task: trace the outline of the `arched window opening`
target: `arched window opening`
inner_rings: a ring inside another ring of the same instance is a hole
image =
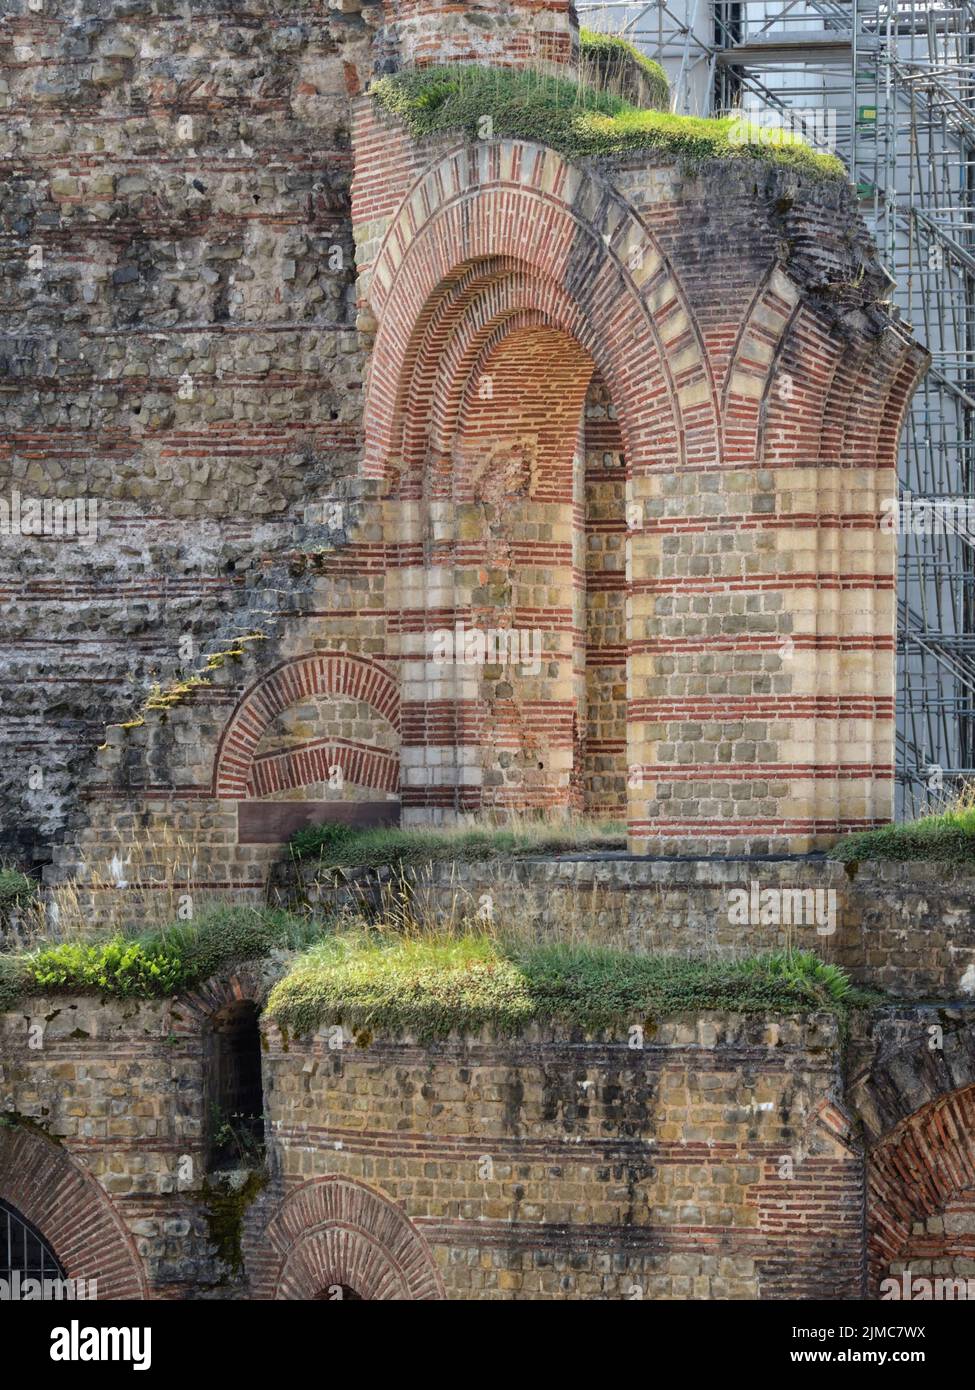
[[[260,1035],[257,1006],[251,1001],[240,1001],[219,1011],[213,1018],[207,1041],[205,1087],[209,1120],[209,1165],[211,1169],[254,1167],[263,1162],[264,1120]]]
[[[65,1280],[66,1272],[52,1249],[39,1232],[10,1204],[0,1198],[0,1280],[5,1280],[8,1291],[16,1279],[22,1286],[25,1280]]]

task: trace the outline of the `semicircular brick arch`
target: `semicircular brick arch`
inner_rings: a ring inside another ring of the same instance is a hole
[[[22,1126],[0,1125],[0,1196],[18,1210],[49,1243],[67,1275],[71,1280],[97,1281],[98,1300],[145,1300],[148,1296],[145,1271],[131,1235],[100,1184],[57,1143]]]
[[[220,1011],[234,1005],[249,1001],[261,1008],[274,982],[275,974],[274,970],[264,973],[259,963],[243,964],[231,971],[213,976],[192,989],[185,990],[179,995],[171,1016],[171,1029],[174,1036],[198,1037],[201,1027],[207,1026]]]
[[[250,795],[254,756],[265,730],[280,713],[309,696],[338,695],[366,703],[398,730],[400,723],[400,699],[397,685],[382,665],[367,658],[343,653],[325,653],[294,658],[261,677],[242,695],[222,735],[216,756],[213,778],[213,794],[222,799],[241,800]],[[344,750],[350,760],[349,767],[359,777],[373,777],[376,787],[386,791],[389,778],[388,758],[354,758],[357,749]],[[332,762],[343,751],[328,750]]]
[[[403,1211],[382,1192],[356,1180],[327,1175],[304,1184],[289,1195],[267,1227],[263,1240],[265,1251],[256,1280],[255,1297],[282,1300],[315,1300],[332,1287],[347,1286],[364,1300],[439,1301],[445,1297],[442,1281],[429,1247]]]
[[[460,290],[472,264],[481,263],[496,277],[498,258],[514,258],[538,283],[525,292],[523,307],[551,310],[555,325],[574,335],[599,368],[616,403],[628,458],[634,468],[647,468],[690,455],[719,460],[722,450],[716,389],[700,329],[674,271],[641,218],[622,197],[594,175],[571,164],[554,150],[517,140],[452,149],[424,172],[392,219],[368,280],[368,297],[379,321],[366,400],[366,476],[388,478],[402,466],[404,411],[415,388],[415,371],[429,333],[439,330],[443,297]],[[659,389],[648,393],[647,382],[659,383]]]
[[[912,1261],[912,1237],[927,1226],[929,1218],[940,1216],[955,1203],[970,1207],[975,1201],[975,1085],[970,1085],[928,1102],[893,1129],[869,1154],[867,1168],[868,1246],[869,1277],[874,1291],[896,1261]],[[936,1258],[949,1255],[944,1230],[938,1230]],[[975,1243],[970,1237],[966,1253],[970,1259]]]

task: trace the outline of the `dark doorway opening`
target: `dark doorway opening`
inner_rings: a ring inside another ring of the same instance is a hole
[[[209,1119],[209,1165],[211,1169],[253,1167],[263,1162],[264,1118],[260,1035],[257,1006],[251,1001],[242,1001],[226,1007],[214,1015],[209,1032],[206,1065],[206,1094]]]

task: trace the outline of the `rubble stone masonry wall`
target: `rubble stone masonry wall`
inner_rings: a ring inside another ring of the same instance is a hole
[[[413,140],[364,93],[374,73],[451,54],[461,38],[480,61],[530,61],[504,45],[552,32],[570,72],[576,55],[572,7],[558,3],[457,7],[358,0],[225,12],[195,0],[189,14],[163,0],[75,9],[53,3],[5,17],[0,37],[9,74],[0,119],[4,198],[4,488],[28,498],[88,497],[98,504],[98,542],[3,537],[3,837],[24,860],[54,861],[51,880],[159,830],[190,841],[211,882],[261,888],[271,850],[300,822],[337,816],[431,822],[473,811],[590,811],[627,820],[633,850],[666,853],[803,852],[891,814],[895,539],[879,529],[882,500],[893,493],[896,437],[924,355],[883,308],[886,283],[848,187],[744,160],[684,169],[654,155],[578,162],[526,141]],[[438,633],[458,627],[527,641],[520,660],[441,663],[430,655]],[[165,691],[195,670],[205,681],[139,710],[154,681]],[[322,798],[338,769],[351,794]]]
[[[38,10],[24,2],[5,6],[0,26],[0,273],[2,436],[0,443],[0,498],[88,499],[97,506],[97,541],[0,536],[2,770],[0,838],[7,849],[44,859],[63,830],[106,724],[127,718],[152,686],[194,669],[221,635],[248,626],[244,589],[261,556],[294,547],[309,507],[354,468],[359,453],[363,354],[354,330],[354,264],[348,203],[352,166],[347,95],[368,81],[381,8],[374,0],[296,0],[231,8],[202,0],[187,6],[166,0],[49,0]]]

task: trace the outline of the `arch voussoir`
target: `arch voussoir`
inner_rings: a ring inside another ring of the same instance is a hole
[[[96,1286],[98,1300],[142,1300],[148,1297],[145,1271],[130,1233],[98,1181],[55,1141],[19,1125],[0,1124],[0,1196],[18,1210],[49,1243],[69,1279]]]
[[[385,1193],[357,1180],[332,1175],[311,1180],[290,1193],[266,1226],[264,1240],[277,1256],[262,1266],[256,1297],[280,1300],[309,1300],[322,1297],[331,1286],[352,1288],[364,1300],[428,1301],[444,1299],[443,1283],[429,1247],[405,1213]]]

